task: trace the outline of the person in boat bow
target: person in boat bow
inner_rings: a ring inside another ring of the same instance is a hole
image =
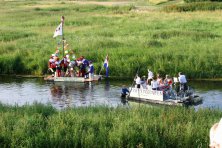
[[[122,88],[121,97],[125,97],[129,94],[129,90],[127,89],[125,85],[123,85]]]

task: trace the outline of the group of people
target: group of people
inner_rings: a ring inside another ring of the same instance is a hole
[[[186,76],[181,72],[178,73],[178,77],[174,77],[174,81],[169,75],[164,76],[166,77],[164,78],[160,76],[162,75],[158,74],[155,77],[152,71],[148,69],[148,76],[146,80],[146,76],[143,76],[141,79],[138,73],[134,79],[135,83],[136,83],[135,87],[139,89],[141,88],[146,89],[159,90],[170,93],[171,92],[173,83],[176,84],[176,92],[179,92],[180,90],[185,91],[188,89]],[[124,86],[123,85],[122,90],[121,94],[123,98],[124,97],[131,92]],[[180,85],[177,85],[178,84]]]
[[[87,60],[84,56],[82,56],[78,58],[75,57],[74,51],[70,51],[66,50],[65,53],[64,57],[61,59],[59,57],[59,50],[56,50],[56,52],[50,56],[50,58],[48,62],[48,67],[51,72],[53,77],[81,77],[93,79],[94,73],[94,67],[92,61]]]
[[[159,75],[158,73],[157,76],[154,76],[153,72],[148,69],[148,78],[146,79],[144,75],[141,79],[137,74],[134,80],[136,83],[136,87],[139,88],[141,87],[145,89],[149,87],[150,88],[153,90],[163,90],[172,89],[173,80],[175,84],[176,83],[179,82],[180,86],[179,85],[179,90],[183,90],[186,91],[188,89],[187,84],[187,80],[185,75],[181,72],[179,72],[178,77],[179,78],[175,77],[174,76],[174,80],[168,75],[165,76],[165,78],[161,77],[160,73]]]

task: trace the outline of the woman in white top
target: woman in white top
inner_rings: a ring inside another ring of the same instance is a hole
[[[158,90],[159,88],[158,82],[155,77],[154,79],[153,77],[153,81],[152,79],[151,84],[152,90]]]

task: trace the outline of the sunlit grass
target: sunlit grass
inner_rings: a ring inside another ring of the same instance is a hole
[[[1,2],[1,12],[4,12],[0,17],[2,21],[0,29],[1,36],[0,49],[0,73],[44,74],[47,70],[47,62],[49,57],[55,50],[59,39],[53,39],[52,37],[55,29],[58,25],[60,20],[60,16],[65,15],[65,26],[64,31],[65,37],[69,44],[70,49],[75,49],[77,57],[83,55],[88,59],[93,59],[97,74],[100,70],[101,64],[104,60],[106,54],[110,55],[110,76],[121,76],[130,77],[134,76],[138,68],[141,75],[145,75],[148,67],[156,73],[158,72],[167,73],[173,76],[182,70],[190,78],[214,78],[221,77],[222,52],[220,48],[222,46],[221,11],[215,11],[178,13],[178,12],[169,13],[158,11],[138,12],[133,5],[116,6],[92,5],[87,4],[81,5],[72,2],[50,1],[34,1],[30,2],[22,1]],[[20,64],[14,63],[19,56],[21,60]],[[17,70],[13,65],[17,65]]]
[[[35,104],[31,106],[13,107],[1,105],[0,112],[0,146],[3,147],[81,147],[135,147],[139,145],[146,147],[208,147],[209,143],[209,128],[216,122],[218,122],[222,114],[220,110],[202,109],[196,111],[192,108],[174,108],[165,106],[157,107],[138,106],[138,105],[128,108],[89,107],[85,108],[76,108],[59,111],[56,110],[50,106],[46,106],[39,104]]]

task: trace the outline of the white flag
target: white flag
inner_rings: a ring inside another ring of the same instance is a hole
[[[54,38],[58,36],[63,34],[62,29],[62,23],[60,23],[60,24],[56,29],[54,33],[53,39]]]

